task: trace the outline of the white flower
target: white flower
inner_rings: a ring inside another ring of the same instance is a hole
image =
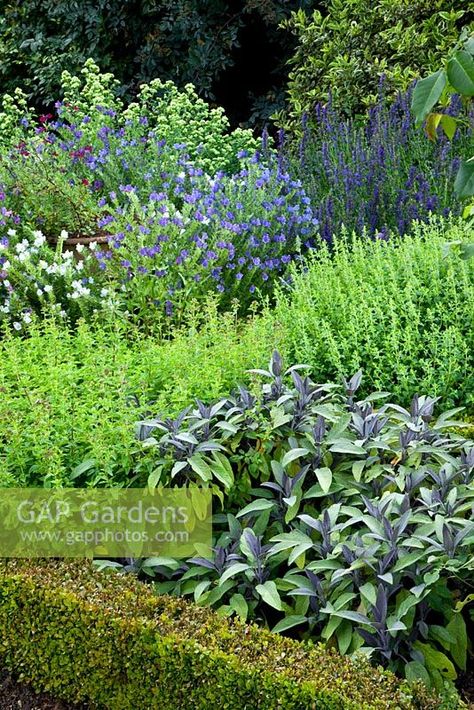
[[[5,305],[0,307],[0,312],[5,313],[5,314],[9,313],[10,309],[8,305]]]
[[[82,253],[85,247],[84,246],[84,245],[79,243],[79,244],[76,245],[76,250],[78,253]]]
[[[45,244],[46,240],[45,236],[40,232],[36,232],[36,236],[34,240],[34,246],[39,248],[40,247]]]
[[[11,285],[10,281],[8,280],[4,280],[3,283],[6,288],[9,288]]]
[[[91,251],[95,251],[97,249],[98,243],[94,241],[89,243],[89,248]]]
[[[11,265],[9,260],[6,260],[1,268],[5,271],[7,271]]]
[[[58,265],[53,263],[53,264],[50,265],[46,267],[46,272],[49,274],[53,274],[57,273],[58,269]]]
[[[103,298],[105,298],[108,294],[109,292],[107,288],[102,288],[100,292],[100,296]]]
[[[48,263],[44,260],[39,260],[38,265],[39,263],[39,267],[43,270],[47,270],[48,268]]]
[[[38,288],[36,292],[37,296],[40,298],[42,297],[43,293],[42,289],[40,288]]]
[[[69,236],[67,231],[66,230],[62,230],[60,234],[60,238],[64,240],[68,239]]]
[[[84,268],[84,263],[81,261],[79,261],[76,265],[76,270],[79,272],[83,270]]]
[[[21,323],[17,322],[14,322],[13,325],[14,329],[18,331],[22,329]]]
[[[53,291],[53,287],[49,284],[48,284],[44,286],[44,291],[47,293],[49,293]]]
[[[73,259],[74,255],[72,251],[68,250],[64,251],[66,252],[63,252],[63,257],[65,260],[69,260]]]
[[[60,314],[62,317],[66,317],[66,313],[63,309],[62,311],[61,309]]]
[[[22,241],[17,244],[16,243],[15,249],[18,254],[22,253],[26,250],[28,246],[28,242],[27,241],[25,245],[25,240]]]
[[[18,258],[19,261],[22,262],[26,261],[28,259],[29,255],[26,251],[23,251],[19,253],[17,258]]]
[[[23,316],[23,321],[28,324],[31,323],[32,319],[30,315],[31,314],[25,313]]]
[[[11,228],[7,230],[7,235],[11,237],[17,236],[16,235],[17,233],[15,229],[13,229]]]

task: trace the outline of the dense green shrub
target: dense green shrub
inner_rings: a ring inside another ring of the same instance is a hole
[[[294,38],[277,27],[294,9],[315,7],[318,3],[313,0],[248,0],[238,4],[221,0],[157,0],[151,1],[119,0],[82,0],[76,3],[69,0],[1,0],[0,5],[0,91],[13,91],[19,84],[38,102],[51,104],[57,97],[58,80],[63,70],[76,72],[90,55],[106,70],[115,73],[120,81],[120,93],[134,94],[139,84],[158,77],[164,80],[170,79],[182,86],[189,82],[195,84],[200,95],[209,98],[223,98],[233,110],[238,121],[247,120],[252,108],[259,117],[269,115],[282,98],[282,85],[286,78],[285,61],[294,47]],[[260,55],[258,64],[248,59],[255,55],[257,43],[264,56]],[[234,79],[232,89],[227,84]],[[252,31],[256,24],[258,33]]]
[[[375,103],[383,75],[385,90],[390,94],[406,89],[412,81],[425,72],[437,69],[441,59],[456,44],[461,26],[474,22],[472,3],[461,0],[346,0],[325,0],[326,13],[317,10],[310,16],[299,10],[286,24],[298,36],[299,42],[295,55],[290,61],[289,98],[288,118],[293,125],[299,121],[303,112],[311,113],[316,102],[326,102],[330,94],[334,104],[348,114],[363,112],[368,105]]]
[[[145,477],[150,470],[137,454],[134,427],[136,420],[146,415],[150,408],[169,414],[186,405],[192,397],[213,398],[223,394],[244,376],[245,370],[257,363],[264,364],[273,345],[284,348],[279,332],[268,318],[256,318],[246,323],[236,319],[235,312],[219,317],[213,305],[193,315],[189,313],[188,322],[167,341],[123,331],[118,322],[108,326],[102,322],[100,327],[80,325],[76,333],[50,322],[32,327],[27,338],[21,339],[6,332],[0,343],[0,486],[22,485],[53,486],[59,484],[122,485],[134,482],[132,471]],[[77,469],[85,461],[85,467]]]
[[[89,565],[82,563],[4,564],[0,573],[0,656],[5,667],[13,670],[35,687],[70,701],[87,701],[95,707],[117,710],[157,709],[162,710],[208,709],[217,706],[233,710],[273,710],[278,707],[287,710],[388,710],[396,707],[405,710],[428,710],[439,707],[439,703],[420,688],[400,684],[393,675],[373,669],[363,657],[353,662],[319,646],[310,648],[236,621],[229,622],[210,612],[169,597],[158,597],[148,588],[129,577],[92,573]]]
[[[415,226],[411,235],[401,239],[368,241],[360,238],[335,240],[333,253],[323,249],[308,260],[306,271],[294,272],[292,287],[279,295],[275,316],[285,332],[285,341],[294,361],[309,363],[317,381],[336,380],[363,367],[366,388],[390,391],[399,402],[407,404],[417,391],[441,397],[444,406],[458,405],[472,408],[474,403],[474,261],[461,260],[456,250],[444,256],[444,246],[447,242],[472,241],[469,225],[435,222],[427,226]]]
[[[182,564],[178,560],[150,559],[140,569],[159,574],[158,590],[193,595],[196,602],[220,608],[223,613],[255,618],[282,631],[298,626],[311,640],[323,639],[338,646],[341,653],[353,653],[361,649],[374,660],[409,678],[420,678],[442,691],[447,680],[452,682],[467,663],[468,632],[463,614],[456,611],[456,601],[467,595],[474,568],[474,523],[471,519],[474,497],[474,442],[448,433],[458,409],[434,417],[434,398],[414,397],[409,410],[386,402],[387,393],[373,393],[366,399],[358,399],[361,371],[341,386],[316,384],[295,365],[285,372],[280,355],[274,352],[262,386],[251,391],[242,387],[231,397],[184,412],[174,420],[149,420],[140,426],[147,450],[156,452],[156,466],[148,485],[184,485],[191,482],[226,488],[222,514],[216,515],[212,559],[195,557]],[[236,503],[247,504],[237,512]]]

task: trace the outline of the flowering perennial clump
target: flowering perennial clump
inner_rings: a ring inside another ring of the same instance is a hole
[[[381,95],[379,103],[370,110],[367,122],[362,124],[355,119],[344,118],[331,104],[315,107],[316,122],[304,115],[302,128],[303,134],[297,149],[287,150],[285,143],[281,149],[282,158],[288,159],[293,170],[300,178],[315,208],[320,227],[320,234],[327,241],[340,232],[342,224],[349,231],[360,233],[365,229],[369,235],[385,239],[391,233],[405,234],[414,220],[427,221],[432,214],[443,215],[460,213],[460,204],[454,193],[453,184],[464,145],[472,142],[472,131],[468,129],[458,130],[452,143],[443,135],[435,142],[429,141],[415,125],[410,107],[411,93],[402,95],[391,105],[387,104]],[[451,112],[460,113],[461,107],[459,100],[450,108]]]
[[[119,191],[110,194],[99,224],[109,235],[109,250],[96,252],[100,269],[119,281],[140,300],[150,306],[160,306],[170,314],[174,306],[193,296],[198,297],[212,291],[220,293],[225,301],[239,296],[242,307],[248,306],[256,293],[268,294],[276,277],[284,275],[289,263],[314,244],[317,222],[301,183],[279,168],[277,161],[262,162],[256,154],[238,173],[228,177],[221,171],[211,178],[184,157],[179,160],[181,171],[165,182],[165,191],[151,191],[146,201],[141,200],[138,189],[130,185],[120,186]]]
[[[29,233],[27,229],[18,232],[10,227],[7,236],[0,239],[0,321],[9,321],[15,330],[22,331],[37,315],[49,313],[63,319],[67,317],[73,322],[80,316],[89,314],[95,310],[113,307],[112,293],[97,281],[93,274],[95,263],[93,252],[97,245],[93,242],[80,259],[75,258],[74,251],[61,248],[68,235],[64,231],[60,236],[57,248],[53,252],[42,232],[38,230]],[[78,245],[78,250],[83,252],[83,247]]]

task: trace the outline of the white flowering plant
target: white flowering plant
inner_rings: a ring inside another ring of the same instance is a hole
[[[59,236],[56,249],[52,249],[41,231],[31,231],[24,227],[20,230],[9,229],[5,236],[0,237],[0,322],[7,322],[17,331],[23,331],[34,318],[48,314],[67,320],[72,323],[82,316],[89,316],[92,312],[113,307],[113,289],[106,288],[104,275],[97,279],[97,261],[93,253],[98,246],[94,242],[87,247],[79,244],[75,248],[77,255],[70,249],[64,249],[64,243],[69,235],[63,231]]]

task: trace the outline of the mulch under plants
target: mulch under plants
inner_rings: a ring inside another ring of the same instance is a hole
[[[57,700],[46,694],[38,694],[29,686],[23,683],[16,681],[12,675],[6,671],[0,671],[0,710],[88,710],[87,705],[73,705]]]

